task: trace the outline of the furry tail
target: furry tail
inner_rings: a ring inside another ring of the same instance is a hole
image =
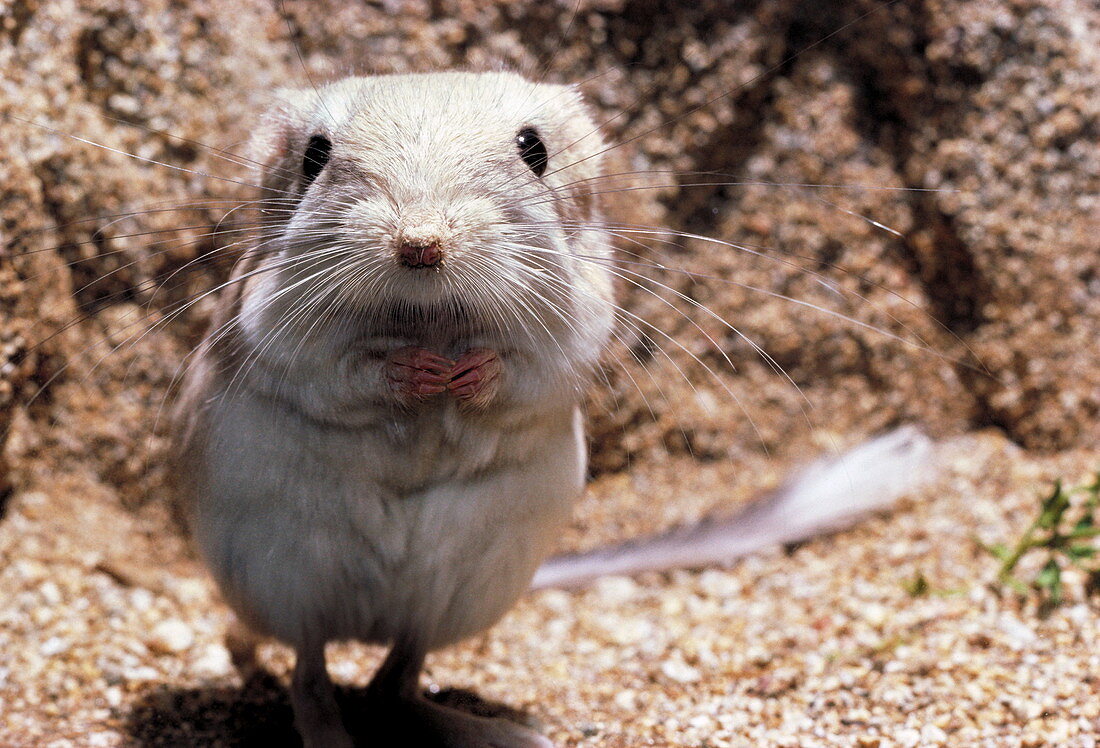
[[[915,427],[907,426],[879,436],[838,456],[820,459],[795,475],[784,484],[732,516],[708,518],[699,523],[583,553],[552,557],[538,570],[532,584],[532,589],[574,587],[606,575],[630,575],[645,571],[694,568],[728,562],[767,547],[800,541],[848,526],[867,513],[884,508],[931,476],[933,443]]]

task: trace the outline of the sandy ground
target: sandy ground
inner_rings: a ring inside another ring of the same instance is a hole
[[[487,708],[464,691],[516,709],[563,746],[892,745],[1093,746],[1100,731],[1100,620],[1095,601],[1084,598],[1081,576],[1067,575],[1067,602],[1044,619],[1030,601],[993,586],[997,563],[974,543],[1012,540],[1026,527],[1053,477],[1083,483],[1098,466],[1097,453],[1081,450],[1038,459],[985,432],[942,444],[944,471],[935,484],[848,532],[745,559],[730,568],[604,580],[581,592],[546,591],[529,596],[492,631],[463,645],[431,656],[423,684],[442,697]],[[285,688],[292,655],[277,643],[261,646],[262,671],[243,684],[223,643],[229,616],[210,584],[152,506],[135,515],[96,492],[95,481],[75,471],[11,499],[0,532],[0,745],[87,746],[144,745],[296,745]],[[734,503],[752,494],[754,479],[745,471],[669,462],[598,480],[582,503],[567,545],[590,543],[696,514],[723,492]],[[330,668],[340,683],[347,719],[364,741],[371,735],[362,690],[381,652],[353,644],[330,650]],[[914,597],[908,583],[921,574],[931,589]]]

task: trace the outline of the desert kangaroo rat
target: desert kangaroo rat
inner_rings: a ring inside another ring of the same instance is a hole
[[[298,654],[290,691],[297,726],[308,746],[350,746],[325,668],[324,645],[330,640],[353,639],[392,646],[370,687],[403,744],[547,746],[545,738],[511,723],[472,716],[423,700],[416,685],[425,654],[491,626],[527,590],[582,488],[586,458],[579,402],[612,331],[615,314],[609,234],[601,228],[599,181],[604,144],[573,88],[529,82],[511,73],[446,73],[352,78],[313,90],[289,93],[263,119],[254,143],[262,169],[262,228],[224,293],[211,332],[186,376],[178,409],[177,480],[193,535],[229,603],[251,625],[292,645]],[[700,537],[665,537],[664,556],[642,558],[636,548],[612,564],[591,556],[546,568],[539,584],[566,584],[601,572],[707,561],[743,550],[682,552]],[[735,532],[765,543],[795,539],[837,522],[800,491],[788,491]],[[879,478],[850,491],[872,495],[901,464],[882,455],[912,454],[912,434],[891,440],[856,470]]]

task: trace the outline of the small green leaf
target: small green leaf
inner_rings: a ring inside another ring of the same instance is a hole
[[[1062,585],[1061,578],[1061,569],[1055,559],[1051,557],[1034,579],[1034,585],[1039,589],[1046,592],[1049,596],[1051,602],[1056,606],[1061,600]]]
[[[1050,496],[1042,503],[1042,510],[1037,524],[1040,528],[1051,529],[1057,526],[1069,504],[1069,497],[1062,489],[1061,481],[1057,480]]]
[[[1040,498],[1038,514],[1013,543],[984,544],[975,537],[977,545],[1002,562],[998,574],[998,583],[1023,595],[1030,589],[1039,594],[1039,615],[1047,615],[1063,601],[1064,589],[1062,575],[1063,567],[1071,564],[1086,573],[1085,590],[1087,595],[1100,594],[1100,571],[1094,559],[1100,558],[1100,548],[1093,539],[1100,535],[1100,473],[1096,472],[1091,484],[1065,488],[1060,480],[1055,482],[1050,492]],[[1030,580],[1023,580],[1013,575],[1019,563],[1034,550],[1045,550],[1047,561]]]
[[[1052,558],[1035,577],[1035,583],[1037,586],[1045,589],[1057,584],[1060,574],[1060,569]]]

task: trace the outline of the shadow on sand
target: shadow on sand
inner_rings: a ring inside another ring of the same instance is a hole
[[[301,742],[293,726],[293,717],[286,688],[273,676],[263,672],[253,677],[241,688],[223,687],[184,689],[158,689],[145,695],[135,704],[126,720],[126,728],[137,746],[219,746],[242,748],[300,748]],[[423,735],[397,734],[384,729],[365,688],[339,688],[337,694],[345,724],[359,744],[375,746],[424,746],[428,748],[433,744]],[[485,700],[471,692],[459,688],[424,694],[434,701],[481,716],[501,717],[523,724],[532,725],[531,715],[502,704]]]

